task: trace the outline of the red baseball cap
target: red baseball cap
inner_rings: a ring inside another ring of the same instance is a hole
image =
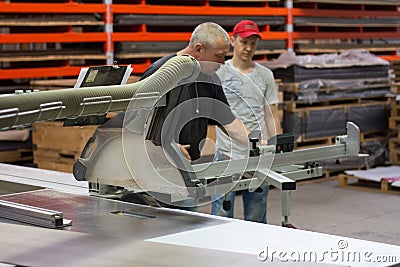
[[[250,20],[242,20],[235,25],[233,31],[233,35],[239,34],[238,35],[242,38],[246,38],[253,35],[257,35],[261,40],[261,36],[258,27],[256,23]]]

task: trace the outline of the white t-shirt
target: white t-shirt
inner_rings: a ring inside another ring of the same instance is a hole
[[[272,71],[260,64],[256,63],[252,72],[248,74],[242,74],[234,68],[230,60],[228,60],[223,67],[220,68],[217,73],[221,80],[222,86],[229,104],[234,113],[245,125],[250,131],[261,130],[262,139],[266,139],[266,129],[264,115],[264,106],[278,103],[279,99],[276,91],[274,77]],[[230,138],[221,130],[217,128],[216,139],[216,148],[221,151],[226,155],[233,159],[242,158],[248,156],[249,147],[242,146]]]

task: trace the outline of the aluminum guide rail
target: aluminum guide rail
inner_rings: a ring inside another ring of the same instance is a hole
[[[63,219],[63,214],[62,212],[45,209],[22,204],[15,203],[2,200],[0,200],[0,217],[31,224],[41,226],[48,228],[60,228],[71,224],[71,221]]]
[[[347,136],[337,136],[335,145],[293,151],[288,153],[279,153],[262,155],[258,157],[252,157],[244,159],[233,159],[226,161],[213,162],[212,164],[199,164],[191,166],[199,179],[203,179],[220,176],[221,172],[225,176],[231,175],[245,171],[262,170],[264,171],[274,167],[287,166],[294,164],[310,162],[321,160],[351,156],[357,156],[359,152],[359,129],[354,123],[348,122],[347,125]],[[270,164],[272,160],[272,166]]]

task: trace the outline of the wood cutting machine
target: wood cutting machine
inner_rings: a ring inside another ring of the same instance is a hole
[[[242,159],[207,162],[196,164],[190,164],[179,151],[176,144],[172,143],[162,147],[155,145],[145,137],[155,107],[163,104],[163,95],[178,85],[193,82],[207,66],[188,56],[177,56],[165,63],[160,69],[147,79],[131,84],[123,85],[88,87],[50,91],[13,94],[0,97],[0,129],[5,130],[26,127],[37,121],[46,121],[105,114],[109,112],[125,112],[125,117],[122,127],[98,127],[95,133],[86,146],[81,156],[74,166],[74,175],[76,180],[89,182],[91,194],[117,199],[127,193],[146,194],[161,202],[173,205],[185,199],[193,199],[199,202],[209,201],[212,194],[225,194],[231,191],[246,190],[257,190],[264,185],[271,185],[282,191],[282,204],[283,226],[289,226],[290,204],[290,192],[296,189],[296,180],[322,176],[322,167],[317,163],[321,160],[359,155],[359,128],[351,122],[347,123],[347,135],[337,137],[335,145],[279,153],[276,149],[276,142],[269,145],[260,145],[260,138],[251,138],[249,148],[257,151],[253,156]],[[242,179],[227,178],[235,174],[242,174]]]

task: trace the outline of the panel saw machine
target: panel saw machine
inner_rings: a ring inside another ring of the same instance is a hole
[[[95,133],[88,142],[81,156],[74,166],[74,178],[79,181],[88,181],[90,193],[97,196],[120,199],[127,195],[136,194],[137,201],[142,204],[163,203],[174,205],[188,199],[194,199],[199,204],[210,201],[210,196],[215,194],[224,195],[231,191],[250,190],[261,190],[262,186],[271,185],[282,191],[282,206],[283,226],[293,227],[289,222],[290,208],[290,192],[296,189],[296,180],[322,176],[322,167],[317,163],[321,160],[338,158],[358,155],[360,144],[358,127],[351,122],[347,122],[347,135],[337,137],[335,145],[299,150],[288,149],[285,153],[277,150],[277,145],[286,145],[292,148],[294,140],[289,136],[277,135],[266,145],[261,145],[261,136],[256,132],[249,135],[249,157],[242,159],[236,159],[189,164],[173,141],[158,147],[146,138],[146,132],[151,125],[154,108],[165,104],[163,96],[172,89],[179,85],[195,82],[201,72],[210,73],[221,67],[217,63],[199,62],[189,56],[178,56],[171,59],[150,77],[133,84],[89,87],[51,91],[23,93],[1,96],[0,101],[0,129],[5,130],[26,127],[35,122],[68,119],[94,115],[102,115],[112,112],[123,112],[124,118],[123,123],[116,126],[98,127]],[[230,209],[229,202],[224,201],[224,209]],[[240,174],[241,179],[234,179],[236,174]]]

